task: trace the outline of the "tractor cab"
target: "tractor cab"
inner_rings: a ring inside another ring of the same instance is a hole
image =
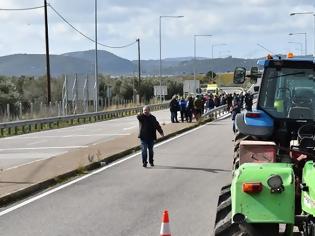
[[[265,112],[272,117],[276,119],[310,120],[314,120],[315,116],[314,112],[315,104],[315,82],[314,65],[313,60],[300,60],[289,59],[285,60],[266,60],[264,63],[264,71],[262,80],[257,108]]]
[[[284,59],[280,58],[275,59],[270,56],[265,60],[259,60],[257,64],[264,69],[263,70],[258,97],[256,115],[244,113],[236,116],[236,125],[239,131],[243,134],[256,136],[270,140],[273,136],[272,140],[285,146],[289,145],[290,140],[295,139],[298,128],[306,124],[315,122],[315,66],[313,58],[301,57],[293,57],[291,53],[290,56]],[[238,67],[234,77],[234,83],[244,83],[245,77],[249,77],[254,81],[257,76],[257,71],[255,68],[256,74],[252,74],[252,69],[250,75],[246,75],[245,68]],[[243,70],[243,74],[238,71]]]

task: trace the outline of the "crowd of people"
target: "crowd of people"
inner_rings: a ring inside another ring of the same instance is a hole
[[[170,103],[171,121],[173,123],[178,123],[178,112],[180,112],[180,118],[181,122],[192,122],[193,116],[198,121],[204,113],[212,109],[223,105],[227,105],[227,109],[232,113],[232,119],[234,120],[237,113],[240,113],[241,109],[245,107],[248,111],[252,111],[253,100],[253,96],[249,93],[239,93],[241,94],[233,93],[235,94],[227,93],[223,93],[221,94],[201,94],[194,96],[190,95],[186,97],[180,97],[176,95],[173,96]],[[233,132],[235,129],[233,125]]]
[[[253,103],[253,97],[250,93],[242,94],[228,94],[224,93],[222,94],[196,95],[196,97],[191,96],[191,95],[186,98],[183,97],[179,98],[176,94],[172,99],[170,103],[171,119],[173,123],[178,123],[177,113],[180,112],[181,123],[182,122],[186,121],[191,123],[194,116],[198,122],[202,115],[202,114],[216,107],[227,105],[227,109],[232,113],[233,126],[233,130],[235,133],[235,128],[234,121],[237,114],[241,112],[241,108],[245,108],[251,112]],[[164,133],[156,117],[151,114],[149,106],[144,106],[142,113],[138,113],[137,118],[139,122],[139,134],[138,136],[141,142],[142,164],[146,168],[149,160],[150,167],[154,167],[154,154],[153,149],[154,143],[157,138],[156,133],[158,131],[162,137]]]

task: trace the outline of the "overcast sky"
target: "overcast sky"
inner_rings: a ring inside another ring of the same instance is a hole
[[[98,17],[99,41],[105,44],[117,46],[131,42],[137,38],[141,38],[142,59],[159,59],[159,15],[183,15],[184,18],[174,19],[162,18],[162,58],[193,56],[193,34],[213,34],[212,38],[197,38],[197,56],[211,57],[211,45],[225,42],[226,46],[214,46],[214,57],[223,57],[229,55],[236,57],[253,58],[267,55],[265,50],[257,46],[257,42],[275,53],[285,53],[291,51],[299,55],[301,43],[304,50],[304,34],[289,36],[288,33],[307,33],[307,42],[308,53],[314,53],[314,17],[310,15],[304,15],[288,16],[292,12],[313,12],[315,0],[98,0]],[[45,53],[44,28],[44,9],[38,9],[29,11],[0,11],[0,56],[18,53]],[[52,10],[48,8],[50,45],[50,51],[54,54],[61,54],[67,52],[94,49],[94,44],[81,36],[62,21]],[[94,39],[94,0],[48,0],[49,3],[77,28]],[[44,0],[0,0],[0,8],[23,8],[43,5]],[[110,49],[99,46],[99,49],[104,49],[124,58],[137,59],[137,49],[135,45],[129,48],[121,49]],[[297,44],[288,44],[289,41],[298,42]]]

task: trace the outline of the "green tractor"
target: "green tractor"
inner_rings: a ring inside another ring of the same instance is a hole
[[[214,235],[219,236],[240,235],[257,236],[290,235],[299,230],[299,235],[310,236],[315,236],[315,66],[313,58],[280,58],[274,59],[270,57],[265,60],[259,60],[258,64],[263,67],[261,82],[255,89],[258,94],[257,108],[252,111],[246,111],[236,115],[235,122],[237,129],[235,140],[232,183],[222,188],[219,198],[216,217]],[[246,76],[246,68],[237,67],[234,74],[234,83],[239,84],[244,83]],[[256,80],[259,73],[255,67],[250,76],[252,80]]]

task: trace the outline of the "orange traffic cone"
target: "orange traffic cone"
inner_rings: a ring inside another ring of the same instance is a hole
[[[166,210],[163,212],[162,221],[160,235],[161,236],[171,236],[171,234],[169,222],[169,218],[168,211]]]

